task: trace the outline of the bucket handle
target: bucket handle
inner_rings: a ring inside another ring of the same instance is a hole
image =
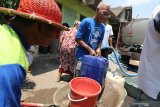
[[[73,101],[74,102],[78,102],[83,101],[87,99],[87,97],[85,97],[81,99],[75,100],[70,97],[70,93],[68,93],[68,96],[69,100]]]

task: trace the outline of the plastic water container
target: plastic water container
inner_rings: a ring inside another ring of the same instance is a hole
[[[106,75],[108,66],[108,60],[106,58],[102,57],[88,55],[84,55],[83,58],[81,66],[80,75],[80,77],[86,77],[91,78],[95,80],[102,86],[104,85]]]
[[[68,94],[68,97],[70,101],[70,107],[96,107],[97,100],[99,95],[101,91],[101,87],[99,83],[96,81],[90,78],[84,77],[77,77],[73,79],[72,79],[69,84],[71,92],[70,90],[70,94]]]

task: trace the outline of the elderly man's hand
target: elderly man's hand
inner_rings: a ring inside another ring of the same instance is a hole
[[[96,54],[96,52],[92,49],[88,52],[90,52],[90,55],[95,56]]]
[[[99,47],[96,51],[96,56],[101,56],[101,49]]]

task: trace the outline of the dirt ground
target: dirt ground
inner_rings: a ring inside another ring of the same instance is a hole
[[[26,79],[23,84],[21,101],[27,102],[30,103],[34,103],[49,104],[53,104],[53,96],[56,90],[61,87],[67,85],[71,78],[69,75],[63,74],[62,79],[60,82],[57,82],[58,68],[59,64],[58,63],[57,58],[55,55],[51,54],[39,54],[34,57],[34,60],[32,65],[32,69],[33,69],[31,73],[28,73]],[[111,71],[115,71],[117,69],[117,65],[116,65],[113,63],[109,62],[109,67]]]
[[[69,75],[63,74],[62,79],[60,82],[57,82],[58,66],[60,65],[57,63],[56,56],[55,56],[51,54],[42,54],[40,55],[36,55],[34,58],[33,64],[32,65],[32,69],[33,69],[31,73],[28,73],[26,79],[23,84],[22,92],[22,96],[21,101],[23,101],[31,103],[31,102],[34,103],[51,104],[53,103],[53,95],[56,90],[60,87],[68,83],[70,79],[71,79]]]

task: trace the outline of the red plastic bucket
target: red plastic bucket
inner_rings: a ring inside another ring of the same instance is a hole
[[[69,95],[68,93],[68,97],[70,101],[70,107],[96,107],[97,99],[101,91],[101,87],[99,83],[96,81],[90,78],[84,77],[77,77],[73,79],[72,79],[69,84],[71,92],[70,93]]]

